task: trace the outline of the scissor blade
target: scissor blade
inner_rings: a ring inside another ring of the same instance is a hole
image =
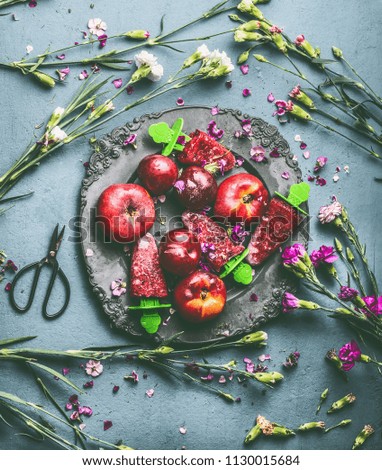
[[[57,253],[62,241],[65,229],[64,225],[59,235],[58,232],[59,224],[57,224],[52,235],[49,252],[51,253],[52,252]]]

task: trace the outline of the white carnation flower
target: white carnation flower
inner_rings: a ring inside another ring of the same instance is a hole
[[[107,28],[107,27],[106,23],[99,18],[92,18],[94,19],[89,19],[88,24],[88,28],[91,34],[93,34],[97,36],[97,37],[103,35]]]
[[[156,65],[157,65],[157,57],[143,49],[140,53],[135,55],[134,58],[136,66],[139,67],[146,65],[150,66],[151,68]]]
[[[59,142],[65,139],[67,136],[66,132],[59,127],[60,126],[56,126],[51,130],[50,135],[50,140],[52,140],[55,142]]]
[[[159,64],[155,64],[155,65],[151,67],[151,71],[149,75],[148,74],[148,79],[154,82],[159,81],[162,77],[164,72],[163,67],[163,66]]]
[[[203,59],[209,56],[210,52],[208,48],[205,44],[202,44],[202,45],[198,47],[196,52],[199,54],[201,59]]]

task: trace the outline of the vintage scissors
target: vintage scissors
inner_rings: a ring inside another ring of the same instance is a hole
[[[43,315],[49,319],[54,319],[61,315],[66,309],[70,299],[70,285],[66,276],[59,266],[56,257],[64,235],[65,225],[58,235],[59,224],[57,224],[53,232],[47,256],[37,262],[32,263],[19,270],[12,282],[10,293],[10,300],[13,307],[18,311],[23,313],[29,310],[33,302],[42,268],[46,265],[52,266],[52,272],[43,303],[42,310]],[[17,283],[21,279],[23,275],[31,270],[35,270],[31,289],[28,300],[24,308],[17,304],[14,295]],[[47,307],[55,281],[58,275],[64,285],[65,295],[64,304],[60,310],[54,313],[50,314],[47,311]]]

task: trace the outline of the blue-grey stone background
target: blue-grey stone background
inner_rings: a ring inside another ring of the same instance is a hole
[[[244,437],[259,413],[290,428],[314,419],[320,393],[328,386],[331,394],[319,417],[331,425],[345,418],[353,419],[352,425],[325,435],[314,431],[286,440],[260,438],[256,443],[256,449],[349,449],[354,438],[365,424],[372,424],[377,431],[364,447],[381,450],[381,377],[373,366],[359,365],[350,372],[346,383],[323,359],[329,348],[338,348],[355,335],[344,323],[327,317],[323,312],[284,315],[263,328],[269,333],[269,345],[263,350],[230,350],[207,356],[209,361],[225,363],[234,358],[241,363],[245,355],[254,360],[263,352],[271,354],[270,369],[280,370],[287,354],[297,349],[302,354],[298,367],[285,373],[285,380],[271,391],[256,383],[222,385],[228,392],[241,397],[241,403],[229,404],[203,388],[186,384],[142,366],[117,360],[106,362],[104,372],[95,382],[95,386],[81,397],[81,403],[93,407],[94,415],[86,420],[86,431],[111,442],[121,439],[132,448],[145,449],[242,449]],[[311,172],[317,156],[324,155],[330,159],[322,174],[329,182],[325,187],[312,186],[310,209],[312,215],[335,194],[346,205],[362,239],[367,245],[369,259],[377,277],[381,279],[380,204],[381,186],[372,179],[382,175],[382,167],[348,142],[315,126],[292,122],[281,126],[272,116],[273,108],[266,99],[269,92],[282,99],[296,83],[293,77],[264,64],[259,64],[251,58],[249,75],[244,76],[237,67],[231,76],[233,87],[229,91],[222,80],[210,84],[202,83],[160,97],[109,123],[98,136],[144,113],[174,107],[179,95],[188,103],[239,109],[278,125],[299,160],[304,176]],[[165,14],[165,31],[184,24],[213,5],[214,1],[127,0],[39,0],[36,9],[20,4],[1,11],[14,13],[18,21],[9,16],[0,17],[2,36],[0,61],[10,61],[24,57],[27,44],[33,45],[35,54],[79,41],[89,18],[100,17],[107,23],[109,35],[136,28],[148,29],[154,36],[158,30],[161,16]],[[17,185],[12,194],[34,190],[33,197],[19,202],[1,218],[0,246],[20,266],[41,258],[55,223],[65,224],[79,212],[79,190],[85,171],[83,165],[92,152],[85,138],[53,155]],[[320,45],[323,57],[330,57],[332,44],[342,48],[348,58],[375,89],[379,92],[382,61],[379,51],[382,4],[380,0],[365,2],[354,0],[273,0],[262,8],[265,16],[286,29],[291,38],[303,32],[314,45]],[[1,338],[35,335],[39,336],[28,344],[32,347],[68,349],[126,343],[126,337],[111,328],[90,288],[79,246],[64,241],[58,260],[71,281],[72,298],[67,312],[54,322],[46,321],[40,313],[41,297],[37,298],[31,310],[25,315],[16,314],[9,305],[3,282],[0,296]],[[9,167],[39,132],[35,127],[42,123],[56,106],[64,106],[78,86],[79,67],[74,67],[64,85],[47,90],[16,72],[0,69],[1,137],[1,174]],[[16,364],[1,361],[0,390],[11,392],[36,403],[46,403],[31,374]],[[0,422],[0,449],[54,449],[52,443],[34,441],[16,434],[24,430],[21,425],[11,428]],[[225,14],[181,32],[177,37],[190,38],[227,30],[235,26]],[[183,55],[164,48],[152,50],[165,67],[165,76],[176,70],[182,60],[201,43],[180,44]],[[230,33],[208,40],[208,47],[224,49],[234,60],[245,47],[234,44]],[[351,407],[326,419],[327,405],[350,392],[357,394],[357,400]],[[333,243],[329,230],[323,230],[313,217],[311,228],[311,248]],[[69,378],[80,385],[87,380],[79,361],[52,361],[56,368],[71,367]],[[72,392],[67,386],[46,377],[57,400],[63,407]],[[69,52],[67,58],[98,54],[98,45]],[[128,103],[150,86],[139,84],[134,95],[122,94],[117,104]],[[311,152],[311,159],[305,160],[294,137],[300,134]],[[136,386],[122,379],[135,368],[140,375],[140,381]],[[341,171],[338,183],[331,181],[337,165],[341,167],[349,164],[350,174]],[[126,42],[118,39],[108,44],[104,51],[125,46]],[[365,351],[382,358],[381,349],[364,346]],[[113,427],[104,433],[103,420],[113,421]],[[250,88],[253,94],[246,99],[241,95],[244,87]],[[264,54],[280,63],[280,57],[264,49]],[[144,395],[148,388],[156,389],[152,399]],[[116,71],[114,77],[128,78],[128,73]],[[118,394],[111,393],[114,385],[120,385]],[[184,436],[179,431],[180,426],[188,428]],[[110,83],[107,87],[112,94],[115,87]],[[314,71],[305,68],[313,78]],[[141,377],[146,369],[147,379]]]

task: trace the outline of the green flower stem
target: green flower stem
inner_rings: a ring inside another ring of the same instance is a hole
[[[372,150],[368,149],[368,148],[342,133],[336,129],[317,120],[313,118],[312,117],[311,121],[324,128],[327,130],[339,135],[352,143],[358,147],[362,149],[374,158],[381,159],[381,156]]]
[[[355,69],[343,55],[340,58],[350,69],[357,78],[368,88],[375,98],[376,99],[382,103],[382,98],[379,96],[377,94],[370,86],[358,73]]]
[[[360,276],[358,271],[356,268],[356,266],[348,261],[343,253],[344,252],[337,252],[343,262],[347,268],[356,283],[358,288],[362,294],[362,296],[366,296],[367,295],[364,287],[362,284]]]
[[[181,39],[169,41],[166,41],[157,43],[158,46],[164,46],[169,44],[173,44],[186,42],[205,41],[215,37],[227,34],[232,32],[236,30],[235,29],[231,29],[229,30],[217,33],[202,37],[192,38]]]

